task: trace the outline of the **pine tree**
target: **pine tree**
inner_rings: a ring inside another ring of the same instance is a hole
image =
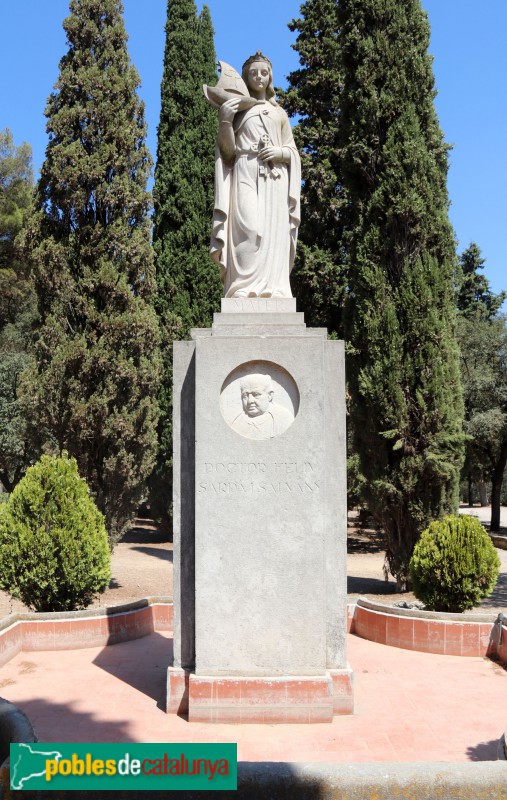
[[[347,323],[350,352],[348,367],[354,433],[370,509],[385,531],[387,566],[402,589],[409,583],[408,565],[415,543],[430,521],[457,509],[459,471],[462,459],[462,402],[456,341],[453,278],[455,261],[453,234],[449,223],[446,184],[448,154],[434,109],[434,83],[429,46],[429,25],[419,0],[343,0],[338,7],[339,39],[343,61],[343,88],[340,99],[340,140],[350,228],[347,241],[349,284]]]
[[[294,48],[298,52],[301,67],[288,75],[289,90],[279,92],[281,103],[289,115],[299,117],[294,133],[301,155],[303,183],[301,202],[302,220],[295,266],[291,276],[292,288],[308,324],[327,327],[331,334],[343,335],[343,311],[346,283],[344,259],[344,241],[345,213],[341,174],[341,153],[338,141],[339,101],[342,79],[336,0],[307,0],[300,8],[300,18],[292,20],[288,29],[299,32]]]
[[[58,81],[45,109],[49,139],[37,191],[36,211],[24,242],[31,259],[40,316],[35,345],[37,368],[30,398],[35,419],[46,438],[46,446],[61,453],[64,449],[76,458],[80,473],[90,486],[98,506],[104,514],[112,545],[129,523],[143,493],[145,481],[152,468],[156,448],[157,394],[159,381],[158,329],[155,311],[149,303],[154,290],[154,268],[150,243],[149,196],[145,189],[152,161],[145,144],[144,106],[137,95],[139,76],[128,58],[121,0],[70,0],[70,15],[63,23],[69,47],[61,61]]]
[[[188,339],[191,327],[209,327],[213,312],[219,310],[221,291],[218,269],[209,256],[209,248],[214,186],[214,152],[218,121],[217,112],[208,105],[203,93],[202,84],[215,84],[217,80],[211,18],[206,5],[198,18],[194,0],[168,0],[164,68],[161,89],[161,106],[154,191],[154,231],[153,236],[157,281],[157,309],[162,329],[164,372],[160,398],[159,446],[156,470],[151,480],[152,501],[155,511],[163,516],[170,515],[172,480],[172,340]]]
[[[457,307],[459,312],[466,317],[493,320],[507,296],[507,292],[503,291],[498,294],[492,292],[487,278],[478,271],[484,269],[485,260],[482,256],[480,248],[473,241],[469,246],[459,257],[459,264],[457,278]]]

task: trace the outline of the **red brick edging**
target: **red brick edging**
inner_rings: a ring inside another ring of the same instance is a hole
[[[42,613],[35,612],[15,613],[0,620],[0,667],[21,651],[54,650],[67,650],[110,645],[143,637],[158,630],[172,630],[173,622],[173,608],[172,597],[156,597],[143,599],[126,605],[107,608],[89,609],[82,611]]]
[[[368,640],[391,646],[418,651],[447,655],[495,657],[507,664],[507,620],[501,624],[495,615],[450,614],[386,606],[360,598],[354,608],[349,610],[349,626],[352,633]]]
[[[331,723],[334,715],[352,714],[354,710],[353,675],[349,665],[342,669],[331,669],[321,676],[203,676],[175,667],[168,667],[166,711],[170,714],[188,715],[189,722],[225,723],[233,724],[246,723]]]
[[[173,630],[173,603],[171,597],[154,597],[121,606],[69,612],[39,613],[35,612],[15,613],[0,620],[0,667],[21,651],[81,649],[88,647],[104,646],[143,637],[158,630]],[[355,605],[348,605],[348,627],[350,632],[368,640],[395,647],[449,655],[474,656],[494,656],[507,665],[507,619],[501,626],[494,615],[447,614],[386,606],[360,598]]]

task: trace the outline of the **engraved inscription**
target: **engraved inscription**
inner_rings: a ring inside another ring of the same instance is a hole
[[[270,465],[260,461],[254,462],[224,462],[204,462],[204,470],[207,475],[251,475],[275,470],[287,474],[294,473],[305,475],[314,472],[314,467],[310,461],[279,461],[274,462]]]
[[[223,475],[227,474],[232,475],[250,475],[258,473],[264,473],[266,470],[266,464],[263,462],[219,462],[214,464],[207,461],[204,465],[205,472],[207,475],[212,474]]]
[[[202,494],[208,492],[224,495],[266,495],[273,494],[277,495],[284,494],[305,494],[312,493],[319,490],[320,486],[319,482],[311,480],[287,481],[249,481],[199,481],[197,488],[197,492]]]
[[[197,483],[197,492],[232,496],[245,495],[249,496],[295,494],[312,494],[320,490],[320,482],[314,478],[315,468],[310,461],[277,461],[270,464],[263,462],[224,462],[204,462],[204,473]]]
[[[292,298],[226,298],[222,300],[222,312],[243,313],[270,312],[295,312],[296,308],[295,300]]]

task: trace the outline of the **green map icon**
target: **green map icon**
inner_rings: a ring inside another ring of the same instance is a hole
[[[62,753],[55,751],[41,751],[37,746],[37,749],[26,743],[19,743],[17,757],[15,763],[11,763],[11,788],[17,790],[24,790],[31,779],[45,777],[46,771],[46,762],[47,758],[57,761],[62,758]]]

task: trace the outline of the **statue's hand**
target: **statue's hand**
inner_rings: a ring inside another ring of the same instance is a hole
[[[232,98],[223,103],[220,109],[220,121],[225,122],[233,122],[235,114],[237,113],[241,99],[239,96],[238,97]]]
[[[283,153],[282,148],[271,146],[267,146],[258,152],[258,157],[264,162],[274,162],[274,163],[283,161]]]

